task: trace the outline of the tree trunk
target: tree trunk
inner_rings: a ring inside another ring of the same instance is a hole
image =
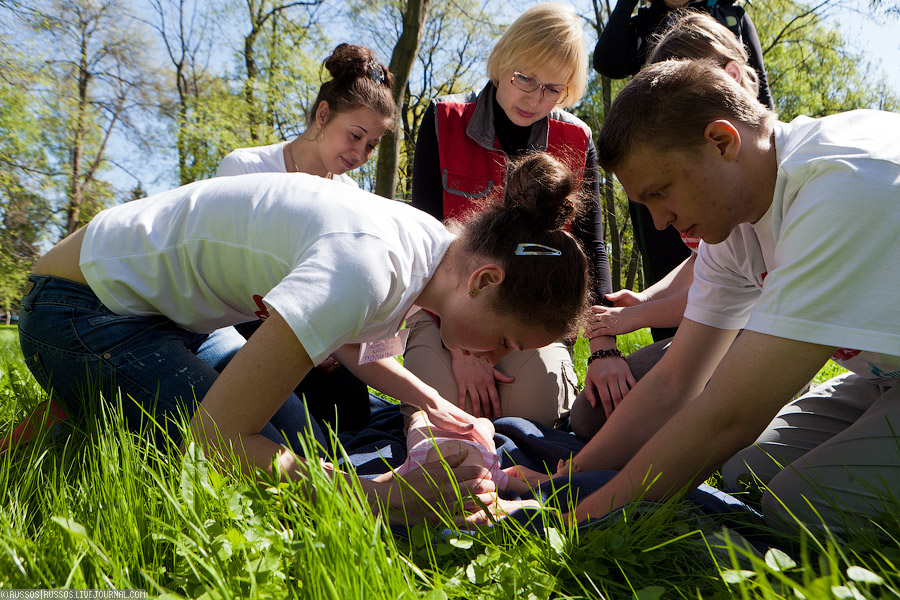
[[[87,123],[88,89],[91,77],[87,61],[87,33],[82,29],[81,48],[78,73],[78,102],[76,125],[73,134],[73,143],[71,151],[71,176],[66,235],[73,233],[78,227],[81,208],[84,197],[84,183],[82,179],[82,164]]]
[[[252,142],[257,142],[259,138],[259,120],[256,108],[255,91],[255,87],[258,76],[258,70],[255,59],[254,48],[255,41],[259,32],[258,25],[254,23],[251,32],[245,37],[244,44],[244,57],[245,67],[247,71],[247,77],[244,84],[244,96],[247,108],[249,133]]]
[[[622,247],[616,212],[614,185],[611,173],[604,170],[604,204],[606,216],[606,227],[609,234],[611,253],[609,258],[612,282],[614,290],[621,289],[622,279]],[[602,75],[601,80],[602,96],[604,115],[608,114],[611,107],[611,79]]]
[[[632,251],[629,260],[625,285],[623,289],[643,289],[643,280],[637,282],[640,287],[636,288],[634,287],[637,279],[640,273],[638,267],[640,264],[640,256],[636,242],[632,247]]]
[[[403,16],[403,29],[393,51],[389,67],[395,78],[393,92],[394,100],[398,107],[402,106],[412,68],[414,64],[420,43],[430,0],[408,0]],[[394,198],[396,193],[400,152],[399,129],[395,131],[386,131],[379,146],[376,174],[375,193],[388,198]]]

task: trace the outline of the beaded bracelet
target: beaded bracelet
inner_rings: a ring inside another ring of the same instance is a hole
[[[604,349],[596,351],[591,353],[587,361],[588,367],[594,360],[614,356],[621,358],[625,358],[624,354],[617,348],[612,348],[610,349]]]

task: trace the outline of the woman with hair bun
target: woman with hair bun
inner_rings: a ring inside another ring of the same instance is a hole
[[[586,206],[571,228],[589,257],[592,303],[601,303],[613,291],[604,241],[597,163],[590,128],[563,108],[576,105],[585,91],[588,68],[583,26],[571,5],[542,3],[525,10],[499,39],[487,61],[488,84],[480,91],[437,98],[426,111],[416,144],[411,203],[439,219],[456,218],[478,208],[478,198],[508,194],[509,161],[530,152],[547,152],[563,162],[575,174],[575,190],[583,194]],[[411,321],[410,341],[405,358],[408,367],[444,395],[475,415],[493,418],[504,416],[526,417],[550,425],[567,411],[578,393],[570,342],[562,339],[539,349],[512,353],[496,366],[440,345],[442,324],[422,313]],[[591,355],[584,392],[595,401],[617,403],[635,381],[613,337],[603,335],[590,340]]]
[[[126,424],[137,432],[149,416],[161,443],[182,443],[178,415],[189,416],[193,437],[212,456],[234,454],[248,474],[258,468],[305,480],[296,431],[285,429],[300,401],[291,391],[313,366],[332,354],[369,385],[423,410],[437,427],[463,434],[473,432],[476,418],[446,400],[392,357],[403,349],[401,326],[408,315],[425,308],[442,321],[441,334],[447,348],[496,363],[512,350],[538,349],[571,332],[585,309],[588,285],[587,260],[579,244],[563,227],[578,209],[576,180],[561,163],[538,154],[511,171],[507,195],[467,221],[447,227],[421,210],[322,178],[303,174],[260,174],[205,180],[104,210],[36,262],[23,300],[19,330],[23,356],[39,383],[76,418],[95,418],[103,401],[118,411],[117,395]],[[361,483],[373,507],[405,510],[412,517],[440,495],[453,499],[457,483],[446,476],[442,465],[432,461],[406,474],[404,487],[389,472]],[[454,471],[459,483],[489,503],[494,487],[484,466],[457,466]],[[220,330],[256,317],[266,319],[250,340],[218,339]],[[453,467],[464,457],[449,457]]]
[[[236,149],[227,155],[218,167],[217,176],[265,172],[301,172],[333,179],[351,185],[358,185],[346,173],[365,164],[371,156],[385,130],[395,128],[397,108],[392,95],[393,76],[387,68],[376,60],[373,52],[366,47],[343,43],[339,44],[323,64],[333,78],[322,85],[310,111],[306,130],[295,139],[266,146]]]
[[[225,176],[264,172],[301,172],[328,178],[356,187],[358,183],[345,173],[366,164],[386,129],[394,129],[396,122],[396,107],[392,94],[393,76],[388,69],[377,61],[373,52],[366,47],[341,43],[323,63],[332,78],[322,84],[310,111],[307,129],[295,139],[266,146],[236,149],[227,155],[218,167],[217,176]],[[321,422],[331,424],[334,428],[348,431],[362,429],[371,418],[368,387],[330,356],[308,374],[295,391],[299,397],[304,398],[310,413]],[[235,328],[247,338],[259,327],[259,320]]]

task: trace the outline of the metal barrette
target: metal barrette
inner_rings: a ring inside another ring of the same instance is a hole
[[[559,250],[545,245],[534,243],[519,243],[515,251],[515,254],[521,256],[529,255],[548,256],[561,256],[562,252]]]
[[[384,84],[385,78],[383,70],[381,66],[374,60],[370,60],[367,65],[366,73],[368,77],[379,84]]]

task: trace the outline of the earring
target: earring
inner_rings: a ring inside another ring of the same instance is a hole
[[[470,298],[474,298],[476,294],[476,290],[475,289],[471,289],[468,291],[468,295]]]

